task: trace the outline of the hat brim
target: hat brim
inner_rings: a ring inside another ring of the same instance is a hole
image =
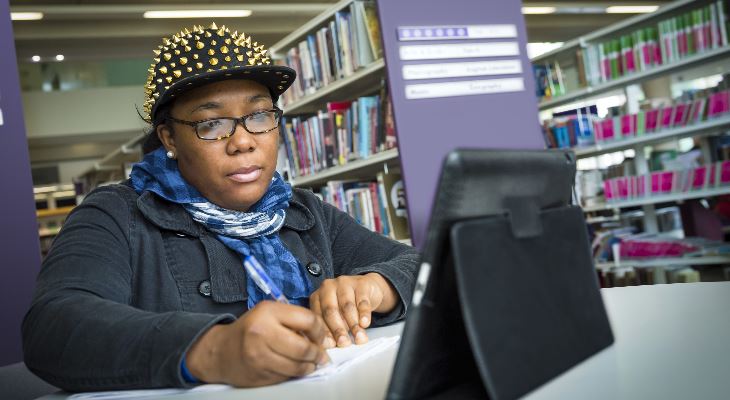
[[[158,98],[153,107],[150,115],[151,121],[155,120],[155,115],[158,109],[188,91],[209,84],[221,81],[242,79],[251,80],[261,84],[268,88],[274,102],[292,85],[296,78],[296,71],[290,67],[277,65],[256,65],[206,72],[185,78],[174,83]],[[143,146],[143,151],[146,153],[155,149],[161,145],[156,133],[151,131]]]
[[[166,90],[162,94],[157,100],[152,108],[151,117],[154,121],[154,116],[157,109],[166,104],[175,98],[192,89],[223,80],[243,79],[255,81],[267,87],[271,93],[272,97],[274,101],[291,86],[296,77],[296,72],[291,68],[286,66],[272,65],[257,65],[206,72],[184,78],[174,83]],[[286,74],[287,78],[283,78]]]

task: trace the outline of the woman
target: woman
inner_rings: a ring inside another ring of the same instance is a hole
[[[271,65],[264,49],[250,38],[214,24],[208,28],[196,27],[163,40],[147,81],[145,111],[154,128],[144,144],[145,159],[134,167],[130,181],[96,189],[71,213],[43,265],[33,302],[23,324],[25,361],[31,370],[52,384],[71,391],[119,388],[181,386],[202,382],[250,386],[266,385],[307,374],[328,361],[324,348],[366,342],[365,328],[402,319],[413,288],[417,256],[414,250],[363,228],[346,214],[321,201],[310,192],[289,187],[275,171],[281,111],[273,104],[296,78],[291,68]],[[256,259],[290,303],[273,302],[247,273],[242,262],[249,257]]]

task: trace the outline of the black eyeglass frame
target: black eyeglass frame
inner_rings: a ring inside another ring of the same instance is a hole
[[[200,140],[209,141],[215,141],[229,138],[234,134],[239,123],[243,126],[246,131],[253,135],[268,133],[280,127],[284,111],[276,107],[272,109],[259,111],[244,115],[240,117],[219,117],[193,121],[181,120],[170,116],[166,118],[168,120],[193,127],[196,135]],[[200,136],[197,125],[204,122],[212,121],[215,120],[231,120],[235,121],[231,131],[228,135],[215,138],[204,138]],[[269,113],[274,112],[277,119],[277,124],[269,130],[252,132],[246,125],[246,119],[252,116],[265,113]]]

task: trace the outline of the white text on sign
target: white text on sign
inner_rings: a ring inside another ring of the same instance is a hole
[[[415,41],[446,40],[480,39],[499,38],[512,38],[517,37],[517,27],[513,24],[494,24],[490,25],[450,25],[428,26],[412,26],[398,27],[398,41]]]
[[[518,74],[522,73],[522,68],[520,60],[515,59],[513,60],[481,61],[473,62],[408,65],[406,65],[402,68],[403,79],[407,80],[422,79],[430,79],[460,77],[478,76],[483,75],[499,75]]]
[[[493,43],[444,44],[426,45],[404,45],[399,48],[400,59],[405,61],[412,60],[443,59],[460,58],[495,57],[500,56],[515,56],[519,55],[519,47],[517,42],[497,42]]]
[[[525,91],[524,80],[521,78],[510,78],[466,81],[437,83],[405,85],[405,93],[407,99],[419,99],[473,95]]]

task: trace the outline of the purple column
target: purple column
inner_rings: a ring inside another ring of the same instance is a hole
[[[488,148],[535,149],[545,147],[539,123],[532,68],[526,53],[526,35],[520,0],[378,0],[378,5],[390,90],[392,96],[413,244],[422,248],[441,164],[445,155],[454,148]],[[409,66],[433,66],[433,64],[461,64],[468,69],[460,71],[460,76],[424,77],[422,70],[406,79],[403,68]],[[452,52],[454,46],[467,46],[459,50],[462,57],[438,57]],[[405,46],[428,46],[445,45],[441,49],[426,51],[419,47],[401,48]],[[449,93],[448,97],[436,97],[433,92]],[[412,86],[447,83],[439,87]]]
[[[40,252],[27,142],[25,131],[12,28],[8,0],[0,0],[0,113],[2,114],[0,126],[0,188],[2,195],[0,216],[0,366],[22,361],[22,353],[20,329],[22,319],[29,306],[40,263]]]

